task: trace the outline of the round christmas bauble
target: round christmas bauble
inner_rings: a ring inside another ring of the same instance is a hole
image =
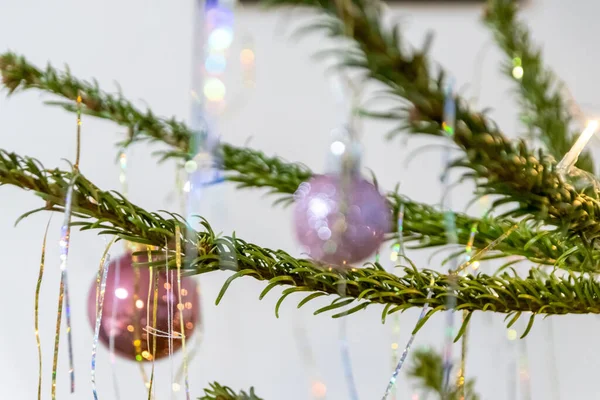
[[[355,173],[348,186],[347,193],[343,194],[340,185],[340,175],[319,175],[301,184],[294,195],[296,203],[294,213],[296,234],[299,240],[306,248],[310,256],[319,261],[341,265],[363,260],[377,250],[391,226],[391,212],[386,200],[373,185]]]
[[[147,321],[148,312],[147,307],[150,279],[150,269],[143,266],[137,267],[138,278],[136,284],[136,272],[132,262],[132,256],[130,253],[110,262],[106,284],[99,336],[99,340],[108,347],[113,335],[115,352],[121,356],[133,360],[152,360],[153,335],[146,331],[147,324],[152,326],[154,309],[152,296],[150,303],[149,321]],[[200,322],[198,289],[195,281],[188,277],[181,277],[181,304],[178,304],[177,272],[170,269],[167,283],[167,272],[158,272],[158,297],[156,315],[156,330],[169,332],[169,324],[174,335],[181,333],[180,313],[182,313],[186,339],[188,339]],[[96,281],[94,280],[88,294],[88,316],[93,329],[95,328],[96,314]],[[158,359],[169,355],[169,337],[164,337],[159,333],[156,337],[156,352],[153,358]],[[182,344],[181,339],[175,337],[172,342],[173,351],[178,350]],[[146,261],[147,257],[139,257],[138,262]],[[154,289],[152,285],[151,291],[153,296]],[[148,342],[150,337],[150,347]]]

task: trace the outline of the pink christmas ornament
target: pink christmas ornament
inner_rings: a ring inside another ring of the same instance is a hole
[[[115,260],[111,261],[107,278],[99,338],[108,348],[111,332],[114,337],[115,352],[128,359],[152,360],[152,336],[145,331],[146,325],[152,325],[153,311],[153,297],[150,303],[150,320],[147,324],[147,305],[150,276],[148,267],[140,266],[136,297],[135,273],[132,264],[132,254],[126,254]],[[195,281],[188,277],[181,277],[181,292],[182,304],[178,306],[177,271],[169,270],[169,283],[165,272],[158,273],[158,300],[156,329],[165,332],[169,331],[169,308],[167,295],[171,296],[170,306],[171,330],[175,336],[181,332],[180,316],[179,312],[183,313],[186,339],[190,337],[200,322],[198,289]],[[91,285],[88,297],[88,316],[93,330],[96,319],[96,280]],[[156,338],[156,359],[168,356],[169,339],[158,334]],[[181,339],[175,338],[172,342],[174,352],[182,346]],[[140,257],[139,262],[147,261],[147,257]],[[117,270],[119,266],[119,270],[117,283]]]
[[[354,174],[348,187],[348,192],[345,196],[345,211],[342,210],[342,194],[340,188],[340,177],[336,175],[319,175],[301,184],[294,195],[296,202],[294,213],[296,235],[298,239],[307,249],[310,256],[319,261],[341,265],[357,262],[365,259],[376,251],[384,239],[384,234],[391,229],[391,212],[385,199],[372,184],[363,179],[360,175]]]

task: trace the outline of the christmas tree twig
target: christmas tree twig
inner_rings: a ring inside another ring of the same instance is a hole
[[[518,223],[518,228],[494,247],[497,252],[492,252],[487,255],[495,258],[510,255],[524,257],[536,263],[554,266],[575,271],[595,271],[599,255],[597,251],[589,252],[582,242],[576,238],[564,238],[552,231],[533,228],[530,223],[524,221]],[[403,226],[404,240],[409,243],[409,247],[420,248],[433,247],[447,244],[446,223],[444,213],[434,207],[413,202],[403,197],[393,193],[389,193],[388,198],[396,214],[402,203],[404,207],[404,217]],[[487,217],[480,219],[473,218],[462,213],[455,213],[456,232],[458,241],[461,245],[467,244],[475,228],[473,247],[477,249],[482,249],[494,242],[513,226],[515,222],[509,219]],[[451,255],[464,256],[464,250],[461,246]]]
[[[600,202],[595,194],[583,193],[565,180],[555,169],[556,159],[539,151],[539,155],[531,151],[523,141],[518,140],[514,142],[506,138],[494,122],[484,114],[471,110],[464,99],[456,96],[456,129],[451,139],[464,151],[464,156],[453,163],[454,167],[461,167],[471,170],[466,176],[474,179],[480,193],[493,194],[502,197],[493,205],[514,205],[507,215],[535,218],[581,236],[589,250],[593,247],[590,243],[600,235]],[[338,46],[330,53],[341,59],[340,67],[362,70],[372,79],[385,84],[388,88],[387,97],[396,97],[401,104],[390,112],[371,114],[400,121],[397,133],[408,131],[417,134],[446,135],[442,129],[444,94],[447,84],[446,74],[442,69],[433,77],[427,53],[430,41],[420,50],[407,51],[403,42],[399,26],[384,27],[382,23],[382,3],[365,0],[325,1],[321,0],[269,0],[272,5],[291,5],[311,7],[324,14],[323,18],[312,23],[315,30],[325,30],[329,36],[348,41],[347,46]]]
[[[524,313],[531,313],[530,322],[524,334],[528,333],[536,315],[600,313],[600,284],[585,274],[547,275],[533,268],[525,279],[514,273],[504,273],[493,276],[482,274],[476,276],[468,275],[453,281],[448,275],[430,270],[418,270],[413,266],[402,267],[400,277],[386,271],[379,264],[370,264],[363,268],[351,268],[343,271],[305,259],[294,258],[282,250],[273,250],[248,243],[236,237],[217,237],[207,222],[202,219],[203,231],[193,232],[198,255],[187,267],[186,274],[199,274],[221,270],[234,272],[226,281],[217,299],[217,304],[234,280],[246,276],[269,282],[259,297],[262,298],[277,286],[285,287],[276,306],[276,315],[284,299],[295,293],[307,293],[299,307],[320,296],[334,296],[331,303],[318,309],[315,313],[334,312],[333,317],[341,317],[361,310],[372,304],[385,304],[381,314],[384,320],[389,314],[429,303],[431,309],[416,329],[420,328],[434,313],[445,309],[448,295],[456,296],[456,310],[491,311],[508,314],[510,326]],[[95,230],[102,234],[114,235],[133,242],[159,247],[164,246],[165,241],[173,242],[177,224],[183,231],[190,228],[182,218],[174,214],[149,212],[131,203],[118,193],[102,191],[80,174],[74,183],[73,215],[84,218],[72,224],[84,230]],[[10,153],[0,152],[0,184],[31,190],[46,201],[46,205],[25,215],[41,210],[63,211],[65,193],[72,173],[46,169],[37,161]],[[344,282],[347,289],[344,297],[339,296],[339,283]],[[171,249],[169,262],[175,264],[175,258]],[[448,290],[450,285],[459,288],[454,292]],[[427,300],[428,290],[433,292],[432,298]],[[157,266],[164,265],[164,261],[157,261]],[[190,237],[184,234],[183,241]],[[164,254],[161,249],[156,255]]]
[[[475,381],[471,379],[465,382],[464,398],[461,390],[456,389],[447,394],[444,393],[443,382],[444,365],[442,356],[429,349],[416,349],[412,355],[413,361],[411,367],[408,371],[408,377],[417,382],[417,386],[424,392],[424,396],[433,393],[439,400],[477,400],[481,397],[474,391]]]
[[[253,388],[250,388],[249,394],[242,390],[240,393],[237,393],[230,388],[225,386],[223,386],[216,382],[209,384],[209,388],[204,389],[204,395],[197,400],[262,400],[255,393]]]
[[[0,69],[5,87],[11,92],[32,88],[43,90],[74,101],[78,93],[82,95],[83,111],[94,116],[108,119],[128,128],[130,133],[126,145],[144,140],[151,140],[166,144],[170,147],[161,153],[164,158],[188,158],[188,145],[192,132],[185,124],[173,118],[168,119],[160,118],[149,110],[141,111],[119,93],[115,95],[104,92],[97,85],[77,79],[68,72],[59,72],[51,66],[42,71],[23,58],[12,53],[6,53],[0,56]],[[222,144],[220,158],[228,180],[235,182],[241,187],[264,187],[270,189],[269,193],[280,195],[278,202],[288,203],[292,201],[292,195],[301,182],[308,180],[314,174],[307,167],[296,163],[288,163],[277,157],[270,157],[259,151]],[[567,240],[549,231],[539,232],[523,223],[518,230],[496,247],[497,251],[510,255],[519,255],[538,263],[576,270],[594,270],[596,257],[588,257],[582,242],[575,239]],[[446,244],[446,237],[443,213],[433,207],[414,202],[391,191],[387,196],[396,216],[402,202],[406,207],[404,232],[409,240],[417,241],[416,247],[438,246]],[[509,220],[486,218],[484,222],[457,212],[457,228],[460,244],[467,244],[471,228],[477,224],[478,230],[474,244],[475,248],[484,248],[505,232],[514,222]],[[56,103],[73,112],[74,104],[70,102]],[[564,251],[578,248],[576,252],[571,251],[569,257],[560,258]]]
[[[489,0],[485,15],[485,20],[492,30],[496,41],[508,57],[507,61],[503,66],[504,72],[517,83],[520,96],[521,117],[533,136],[540,139],[545,145],[549,152],[557,159],[561,159],[573,145],[580,133],[570,131],[572,119],[566,102],[563,98],[563,85],[549,69],[545,67],[542,59],[541,52],[532,42],[528,27],[523,23],[517,20],[518,2],[511,0]],[[592,159],[589,152],[585,151],[580,155],[576,166],[589,172],[594,172]]]

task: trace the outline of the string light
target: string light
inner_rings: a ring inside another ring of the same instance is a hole
[[[250,88],[254,87],[255,83],[255,61],[256,57],[255,53],[252,49],[253,45],[251,40],[247,39],[246,38],[246,42],[240,54],[240,62],[242,67],[243,77],[242,75],[243,81],[245,86]]]
[[[207,100],[211,101],[216,102],[224,100],[226,92],[226,88],[224,83],[220,79],[215,77],[212,77],[207,79],[204,85],[203,92]]]
[[[224,72],[227,64],[225,56],[222,54],[210,54],[206,59],[205,64],[205,68],[208,73],[213,74],[220,74]]]
[[[234,40],[233,21],[233,2],[223,1],[216,1],[214,2],[206,2],[206,9],[204,10],[206,23],[204,25],[206,42],[204,64],[205,81],[203,87],[203,93],[206,100],[210,103],[219,103],[224,101],[227,90],[225,84],[217,77],[223,74],[227,66],[227,54]]]
[[[522,79],[522,78],[524,74],[524,70],[522,66],[522,62],[521,58],[518,57],[514,57],[516,58],[513,58],[513,65],[512,74],[514,78],[518,80]]]
[[[313,397],[317,399],[324,399],[326,395],[327,391],[327,387],[326,386],[323,382],[317,381],[312,384],[312,388],[311,392]]]
[[[344,143],[340,141],[335,141],[331,143],[330,148],[331,152],[335,155],[338,156],[342,155],[345,151],[346,147]]]
[[[220,27],[213,30],[210,34],[208,38],[208,45],[212,51],[223,51],[229,48],[233,41],[233,31],[228,27]]]
[[[253,65],[255,60],[255,56],[254,52],[250,49],[248,48],[244,48],[240,53],[240,61],[243,66],[246,67]]]

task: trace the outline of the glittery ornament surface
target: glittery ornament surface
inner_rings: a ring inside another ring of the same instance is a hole
[[[135,277],[131,254],[127,254],[111,262],[105,288],[104,311],[102,315],[99,336],[100,341],[108,347],[112,330],[114,337],[114,344],[116,353],[131,360],[142,357],[142,360],[150,361],[154,358],[158,359],[169,355],[169,338],[160,332],[172,332],[175,336],[173,343],[174,350],[179,349],[182,344],[178,332],[181,332],[179,313],[183,313],[184,329],[186,337],[190,337],[200,322],[199,309],[199,297],[196,282],[191,278],[181,278],[181,303],[178,304],[177,271],[169,271],[169,284],[166,273],[158,273],[158,289],[156,330],[160,331],[156,335],[156,354],[152,355],[152,347],[147,344],[150,336],[145,328],[154,321],[147,321],[147,302],[140,299],[147,299],[150,286],[150,271],[147,267],[139,266],[139,284],[135,285]],[[88,313],[90,324],[94,327],[96,312],[96,282],[94,281],[88,294]],[[171,296],[172,326],[169,330],[168,296]],[[121,264],[118,288],[115,283],[117,263]],[[138,295],[134,297],[134,286],[138,288]],[[145,261],[145,257],[140,257],[139,262]],[[143,350],[140,355],[135,349]],[[113,317],[113,309],[117,314]],[[155,310],[151,309],[150,316]]]
[[[384,234],[390,230],[391,213],[386,201],[372,184],[356,175],[352,179],[348,188],[346,198],[342,199],[339,176],[334,175],[320,175],[300,185],[294,196],[296,201],[294,213],[296,234],[298,239],[305,247],[310,256],[320,261],[341,265],[360,261],[365,259],[376,251],[384,238]]]

